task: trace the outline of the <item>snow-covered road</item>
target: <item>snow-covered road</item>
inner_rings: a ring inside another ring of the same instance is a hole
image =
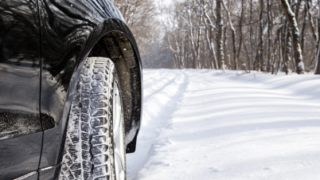
[[[288,76],[282,75],[276,76],[262,73],[240,74],[231,71],[223,72],[204,70],[144,70],[144,103],[142,127],[139,135],[137,153],[127,155],[127,171],[129,180],[248,180],[260,180],[264,179],[277,180],[320,180],[320,76],[308,75],[292,75]]]

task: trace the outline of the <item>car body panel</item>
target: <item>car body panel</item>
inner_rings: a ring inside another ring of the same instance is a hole
[[[39,102],[40,86],[40,38],[39,17],[37,5],[37,0],[19,1],[21,0],[1,0],[0,3],[0,93],[0,179],[11,179],[37,170],[41,152],[42,134],[43,136],[40,118]]]
[[[15,113],[15,116],[8,116],[14,119],[22,119],[28,117],[25,125],[31,129],[26,135],[4,140],[0,140],[0,179],[12,179],[37,171],[40,179],[52,179],[59,171],[66,132],[66,128],[70,106],[72,102],[74,90],[79,78],[79,74],[86,59],[99,42],[103,42],[105,37],[113,34],[117,49],[123,57],[130,59],[121,61],[125,63],[126,70],[122,68],[120,61],[115,62],[119,74],[129,74],[120,78],[121,83],[128,85],[127,92],[129,99],[126,103],[130,105],[131,110],[126,121],[126,134],[130,134],[133,140],[128,146],[131,152],[135,151],[136,137],[140,128],[141,106],[141,63],[138,48],[134,38],[119,12],[109,0],[30,0],[26,1],[14,0],[0,1],[0,86],[4,85],[0,90],[0,121],[7,121],[8,113]],[[20,28],[14,29],[9,29],[5,25],[6,18],[15,22],[21,20]],[[106,57],[117,59],[114,54],[115,48],[105,45],[108,52]],[[12,4],[12,13],[7,15],[5,8]],[[1,119],[1,110],[10,108],[10,111],[5,111],[5,117]],[[17,101],[13,107],[6,105]],[[10,99],[10,95],[16,96]],[[28,177],[32,179],[35,175]],[[99,56],[105,56],[98,53]],[[14,170],[9,168],[17,168]]]
[[[1,158],[0,163],[0,180],[13,179],[25,175],[38,169],[41,148],[40,144],[42,139],[42,132],[38,132],[40,133],[31,134],[18,137],[4,140],[0,142],[0,148],[1,152],[0,154]]]

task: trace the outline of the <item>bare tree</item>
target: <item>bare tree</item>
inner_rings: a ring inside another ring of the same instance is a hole
[[[294,55],[296,66],[296,72],[299,74],[303,74],[304,72],[304,67],[303,58],[301,50],[300,41],[300,35],[297,22],[295,16],[295,15],[291,9],[291,8],[287,0],[280,0],[285,14],[289,23],[289,24],[293,30],[293,36],[292,34],[293,40],[293,47]]]
[[[236,36],[236,32],[230,17],[230,12],[228,8],[226,6],[223,0],[221,0],[224,8],[226,10],[227,14],[227,19],[230,25],[230,26],[232,33],[232,37],[233,53],[234,61],[234,65],[233,69],[236,70],[238,70],[238,61],[237,57],[238,58],[236,50],[236,41],[235,43],[236,39],[235,40]]]
[[[218,29],[217,34],[217,42],[218,54],[217,52],[218,63],[219,69],[223,69],[225,68],[224,61],[223,45],[223,23],[222,6],[223,0],[216,0],[216,4],[217,18],[216,24]]]
[[[256,63],[257,63],[256,67],[259,72],[262,68],[262,64],[264,63],[263,52],[264,54],[264,37],[263,39],[264,32],[263,34],[264,26],[263,14],[264,10],[264,0],[260,0],[260,5],[261,9],[260,9],[259,30],[259,37],[260,37],[257,51],[257,58]]]
[[[184,1],[176,1],[170,12],[170,18],[167,22],[166,26],[165,41],[176,68],[205,68],[241,70],[248,72],[252,70],[256,70],[274,73],[280,71],[287,73],[294,72],[300,74],[304,72],[304,64],[313,69],[319,68],[316,72],[320,72],[320,68],[319,48],[319,41],[318,39],[320,26],[316,17],[320,17],[319,4],[314,3],[314,1],[300,0],[292,0],[289,5],[289,0],[261,0],[257,1],[253,0],[186,0]]]

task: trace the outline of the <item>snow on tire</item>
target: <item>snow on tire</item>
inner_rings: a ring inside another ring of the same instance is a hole
[[[125,173],[125,155],[124,134],[123,113],[122,104],[116,71],[113,63],[109,58],[94,57],[88,58],[82,71],[70,112],[62,163],[59,179],[64,180],[69,180],[73,179],[82,180],[123,180],[126,178]],[[116,128],[114,124],[118,124]]]

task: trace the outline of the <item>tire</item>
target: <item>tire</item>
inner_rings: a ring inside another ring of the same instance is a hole
[[[60,172],[59,179],[64,180],[69,180],[73,179],[80,180],[126,180],[124,132],[123,109],[118,79],[114,64],[109,58],[93,57],[86,60],[80,79],[78,83],[71,107],[68,124],[66,138]]]

